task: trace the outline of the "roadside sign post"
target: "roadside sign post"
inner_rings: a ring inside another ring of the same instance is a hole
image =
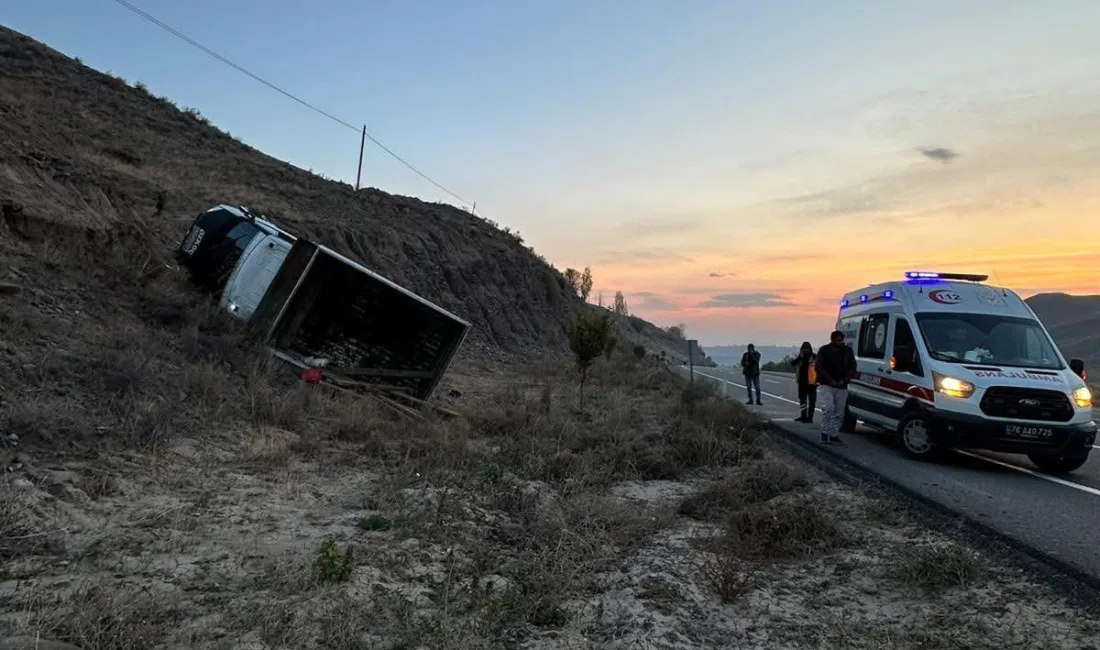
[[[696,344],[698,340],[692,339],[687,341],[688,350],[689,372],[689,383],[693,385],[694,381],[693,360],[693,349]]]

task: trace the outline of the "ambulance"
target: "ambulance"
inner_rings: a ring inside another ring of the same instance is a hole
[[[892,434],[905,456],[926,460],[945,448],[957,447],[1026,455],[1042,472],[1057,474],[1075,471],[1085,463],[1096,441],[1097,425],[1093,419],[1093,398],[1083,378],[1083,364],[1077,358],[1068,363],[1030,307],[1014,291],[986,284],[986,275],[909,271],[899,281],[876,284],[846,294],[840,302],[837,326],[856,355],[858,374],[850,384],[843,431],[854,432],[857,421]]]

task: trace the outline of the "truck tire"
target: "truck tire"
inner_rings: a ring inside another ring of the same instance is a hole
[[[1072,472],[1081,467],[1088,460],[1088,454],[1083,456],[1075,457],[1052,456],[1035,453],[1029,453],[1028,458],[1043,472],[1049,474],[1063,474]]]
[[[897,430],[897,442],[903,454],[911,459],[924,461],[932,459],[937,452],[937,447],[932,443],[931,424],[925,415],[920,412],[912,412],[904,417],[899,424]]]
[[[840,432],[848,434],[855,433],[857,425],[857,419],[851,412],[849,408],[845,406],[844,416],[840,428]]]

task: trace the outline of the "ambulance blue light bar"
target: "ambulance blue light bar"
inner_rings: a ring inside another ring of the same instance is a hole
[[[883,298],[887,300],[892,300],[894,297],[894,291],[892,290],[885,290],[883,293]]]
[[[988,275],[982,274],[948,273],[921,271],[907,271],[904,276],[910,280],[953,280],[977,282],[983,282],[988,279]]]

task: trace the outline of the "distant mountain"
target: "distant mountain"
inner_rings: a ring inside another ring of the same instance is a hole
[[[726,346],[708,346],[706,349],[711,359],[720,366],[739,366],[742,354],[747,350],[747,345],[728,345]],[[777,362],[798,352],[798,346],[783,346],[757,345],[756,349],[761,355],[761,363]]]
[[[1052,335],[1065,357],[1083,359],[1090,374],[1090,380],[1094,376],[1100,376],[1100,295],[1090,295],[1078,296],[1061,293],[1046,293],[1029,297],[1026,301]]]

